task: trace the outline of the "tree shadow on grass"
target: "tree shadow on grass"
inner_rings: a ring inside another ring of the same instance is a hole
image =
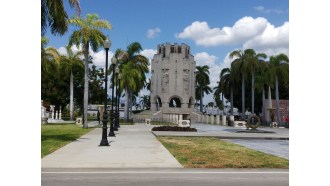
[[[53,135],[41,135],[41,141],[51,140],[64,141],[73,141],[79,138],[79,136],[64,134],[55,134]]]

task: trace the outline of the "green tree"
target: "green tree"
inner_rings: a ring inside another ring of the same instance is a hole
[[[234,101],[233,99],[234,95],[233,96],[234,92],[235,82],[236,78],[235,75],[231,69],[232,68],[225,68],[221,70],[220,75],[220,81],[219,83],[222,90],[225,95],[229,93],[230,95],[230,103],[231,107],[230,114],[233,115]],[[233,65],[234,64],[230,65],[233,66]]]
[[[139,53],[142,51],[142,46],[137,42],[132,42],[127,48],[126,52],[123,52],[123,50],[118,50],[118,56],[122,56],[122,63],[118,64],[120,69],[122,78],[120,83],[120,87],[122,87],[125,91],[125,119],[129,121],[129,109],[132,105],[133,99],[133,94],[137,95],[137,94],[144,86],[146,80],[145,73],[148,73],[149,71],[148,67],[149,63],[148,59],[144,56]]]
[[[279,97],[279,86],[278,84],[279,80],[284,81],[282,82],[288,83],[289,77],[289,59],[287,55],[283,54],[279,54],[275,56],[271,56],[269,60],[270,70],[270,72],[275,79],[275,85],[276,105],[276,118],[278,123],[280,124],[281,122],[280,114]]]
[[[93,51],[95,51],[102,46],[106,38],[106,36],[99,30],[104,29],[110,29],[112,28],[109,22],[105,20],[100,20],[96,14],[87,14],[86,18],[84,19],[80,17],[74,17],[69,19],[69,23],[79,28],[73,32],[69,39],[69,46],[72,46],[74,44],[79,48],[81,43],[82,47],[82,51],[84,55],[84,67],[85,71],[84,82],[84,97],[83,116],[84,120],[83,121],[83,127],[88,129],[87,122],[88,96],[89,84],[89,70],[88,66],[89,62],[89,51],[90,47]]]
[[[65,69],[66,73],[70,74],[70,120],[73,120],[74,114],[74,83],[73,85],[74,79],[73,70],[74,68],[78,68],[82,70],[84,69],[84,66],[82,60],[79,58],[82,54],[81,50],[76,53],[73,53],[73,52],[71,48],[72,47],[66,46],[66,53],[65,57],[63,54],[61,57],[61,63],[63,63],[64,67],[64,71]]]
[[[219,80],[217,83],[217,86],[213,88],[214,94],[214,96],[213,96],[217,106],[218,106],[219,109],[223,110],[224,106],[223,101],[223,95],[222,91]],[[220,100],[220,93],[222,97],[221,98]]]
[[[90,78],[89,85],[89,102],[92,104],[102,104],[104,100],[105,94],[104,89],[102,86],[104,82],[104,73],[103,69],[97,69],[95,65],[91,65],[93,66],[89,69],[89,80]]]
[[[247,49],[243,51],[241,50],[236,50],[231,52],[229,56],[231,57],[229,58],[235,58],[233,62],[232,61],[233,66],[232,71],[236,74],[237,74],[236,78],[238,79],[241,78],[242,87],[241,85],[242,93],[242,113],[244,116],[245,110],[245,88],[246,70],[244,67],[245,67],[246,59],[254,53],[255,53],[253,49]]]
[[[196,80],[197,84],[196,91],[196,100],[200,100],[200,112],[203,112],[203,101],[204,93],[208,94],[211,93],[212,93],[212,89],[208,86],[210,84],[209,75],[209,66],[205,65],[203,66],[196,66]]]
[[[43,36],[46,32],[47,26],[49,26],[52,34],[55,35],[62,35],[67,31],[68,27],[68,16],[64,8],[63,1],[64,0],[41,0],[41,32]],[[71,8],[74,7],[78,16],[80,15],[80,4],[79,0],[69,0],[69,5],[70,3]]]
[[[150,109],[150,96],[148,95],[143,95],[143,96],[139,98],[141,98],[140,102],[142,105],[144,110],[146,107],[147,110]]]

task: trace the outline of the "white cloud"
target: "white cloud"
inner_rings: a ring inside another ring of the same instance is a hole
[[[251,48],[255,49],[257,52],[263,52],[267,54],[268,55],[272,55],[282,53],[289,55],[289,22],[285,22],[284,24],[278,27],[276,27],[268,22],[266,29],[263,33],[244,43],[243,48]]]
[[[235,23],[232,27],[214,28],[210,28],[207,22],[200,22],[198,21],[194,22],[189,26],[185,28],[183,32],[175,35],[175,37],[183,39],[193,39],[197,45],[207,46],[230,45],[243,43],[256,36],[262,33],[265,29],[267,25],[267,21],[265,18],[259,17],[255,19],[251,17],[243,17]]]
[[[153,29],[148,29],[147,33],[147,37],[151,39],[156,38],[154,37],[158,36],[161,31],[158,27]]]
[[[104,68],[105,66],[105,61],[106,57],[105,50],[101,50],[97,52],[94,52],[94,51],[90,49],[89,54],[92,58],[93,63],[96,67],[100,68]],[[71,48],[73,52],[74,53],[75,53],[82,50],[82,47],[79,47],[79,48],[75,45],[74,44]],[[67,55],[65,47],[61,47],[57,49],[61,55]],[[113,52],[109,51],[108,54],[108,66],[110,66],[112,55],[113,57]],[[82,55],[81,54],[80,59],[84,59],[84,56]]]
[[[256,52],[263,52],[268,55],[272,55],[282,53],[289,54],[289,22],[284,22],[283,25],[276,27],[267,21],[265,18],[259,17],[255,19],[251,17],[243,17],[235,23],[232,27],[214,28],[210,28],[206,22],[194,22],[189,26],[184,29],[184,31],[176,35],[177,38],[186,39],[190,39],[194,40],[196,44],[208,47],[213,46],[225,45],[242,44],[242,48],[252,48],[256,50]],[[264,8],[260,6],[255,8],[261,9],[260,10]]]
[[[279,14],[283,13],[283,11],[279,9],[266,9],[265,7],[261,6],[256,6],[258,7],[253,7],[255,10],[259,12],[268,14],[269,13],[274,13]]]
[[[144,49],[144,50],[140,52],[140,54],[148,58],[149,60],[149,67],[148,65],[149,71],[151,71],[151,61],[153,58],[154,54],[158,53],[157,52],[157,50],[151,49]],[[150,74],[147,74],[147,78],[150,78]]]
[[[157,50],[153,49],[144,49],[144,50],[140,52],[140,54],[146,57],[150,60],[153,58],[154,54],[158,53],[157,52]]]

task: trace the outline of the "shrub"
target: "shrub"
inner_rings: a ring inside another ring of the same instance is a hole
[[[153,126],[152,131],[177,131],[192,132],[197,132],[197,129],[195,128],[186,127],[170,126],[160,126],[158,127],[154,127]]]

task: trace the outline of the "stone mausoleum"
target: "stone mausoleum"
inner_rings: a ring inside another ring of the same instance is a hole
[[[190,52],[190,48],[188,45],[184,44],[179,45],[175,43],[173,44],[167,43],[165,44],[161,44],[157,46],[157,52],[154,56],[151,62],[151,93],[150,97],[151,105],[151,111],[153,111],[153,117],[160,118],[167,120],[177,121],[180,120],[187,120],[189,119],[194,121],[198,114],[193,112],[195,100],[195,73],[196,62],[194,61],[194,57]]]

